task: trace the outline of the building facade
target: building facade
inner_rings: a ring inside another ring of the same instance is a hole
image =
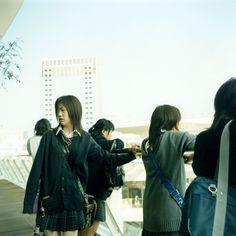
[[[42,62],[43,95],[43,111],[44,117],[50,120],[53,126],[57,124],[55,116],[55,111],[54,107],[55,101],[58,97],[65,95],[73,95],[79,98],[82,104],[83,112],[82,123],[85,130],[89,128],[94,122],[96,118],[99,113],[100,107],[99,85],[97,69],[97,59],[94,57],[84,57],[82,58],[56,59],[46,60]]]

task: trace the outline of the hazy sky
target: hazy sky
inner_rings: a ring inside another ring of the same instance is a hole
[[[98,61],[102,92],[102,114],[118,113],[136,117],[136,121],[149,123],[151,114],[156,106],[165,103],[179,107],[184,118],[195,118],[213,116],[213,100],[217,89],[224,81],[236,74],[236,29],[236,2],[232,0],[219,1],[215,0],[171,0],[155,0],[151,1],[145,0],[111,0],[107,1],[93,0],[26,0],[2,41],[10,41],[20,37],[23,41],[21,84],[7,83],[8,92],[0,89],[1,106],[4,112],[0,119],[0,123],[12,122],[19,126],[30,126],[43,115],[40,112],[41,100],[40,96],[41,92],[41,60],[51,58],[62,58],[96,56]]]

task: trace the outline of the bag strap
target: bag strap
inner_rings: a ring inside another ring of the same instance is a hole
[[[151,151],[151,147],[148,147],[147,152],[148,150],[148,156],[151,161],[152,164],[154,169],[155,169],[158,177],[160,178],[161,182],[165,187],[169,193],[172,198],[176,201],[177,205],[181,208],[183,207],[183,199],[179,192],[175,188],[169,180],[161,170],[155,159],[155,157],[152,150]]]
[[[228,187],[228,182],[229,160],[229,156],[230,136],[229,127],[232,121],[231,119],[225,126],[222,133],[221,138],[220,146],[219,159],[219,166],[217,182],[217,188],[216,203],[214,216],[213,231],[212,235],[217,236],[222,236],[224,235],[224,231],[226,212],[227,203]]]

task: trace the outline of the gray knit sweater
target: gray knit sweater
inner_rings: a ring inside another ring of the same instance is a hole
[[[151,164],[150,160],[147,156],[148,139],[144,139],[142,143],[142,158],[146,172],[146,182],[143,203],[143,228],[150,232],[165,232],[178,231],[180,226],[181,218],[181,210],[174,200],[170,196],[165,187],[161,184],[160,180]],[[156,154],[156,159],[161,169],[174,186],[180,193],[183,197],[186,189],[186,180],[184,164],[183,153],[186,151],[192,151],[194,148],[195,140],[195,136],[187,132],[173,131],[165,131],[161,140],[159,148]]]

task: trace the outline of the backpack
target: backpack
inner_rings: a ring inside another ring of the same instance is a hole
[[[114,168],[110,168],[106,167],[104,168],[105,182],[105,187],[108,188],[115,189],[117,190],[123,186],[125,181],[125,172],[122,166],[118,166]]]

